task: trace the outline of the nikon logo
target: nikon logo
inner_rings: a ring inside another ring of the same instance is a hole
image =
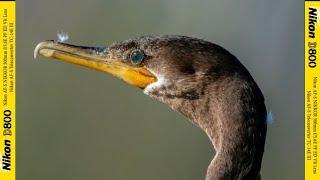
[[[11,141],[9,140],[5,140],[4,143],[4,155],[2,155],[2,170],[9,170],[7,171],[11,170]]]
[[[308,35],[309,33],[309,38],[315,38],[315,32],[316,28],[315,24],[317,23],[317,9],[315,8],[309,7],[308,20],[308,31],[309,29]]]

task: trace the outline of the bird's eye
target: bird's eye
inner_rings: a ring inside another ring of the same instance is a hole
[[[132,52],[130,56],[131,62],[136,65],[140,64],[143,60],[145,56],[143,52],[139,50],[136,50]]]

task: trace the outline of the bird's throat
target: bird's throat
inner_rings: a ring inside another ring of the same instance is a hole
[[[220,114],[216,116],[215,124],[210,124],[213,126],[204,128],[203,129],[207,134],[214,145],[216,153],[214,158],[208,167],[206,180],[223,180],[227,179],[238,180],[256,180],[259,176],[261,166],[264,149],[265,139],[267,127],[263,122],[264,122],[263,116],[261,117],[254,115],[250,116],[246,115],[236,118],[235,117],[231,118],[232,115]]]
[[[214,158],[211,162],[207,170],[206,180],[246,180],[257,180],[259,176],[260,169],[262,157],[262,153],[258,151],[257,152],[253,146],[248,152],[248,149],[234,149],[234,147],[224,147],[228,145],[225,145],[220,148],[216,148],[216,153]]]
[[[229,86],[228,88],[220,87],[228,90],[220,91],[211,91],[216,87],[208,87],[205,93],[206,96],[201,96],[197,99],[187,101],[183,98],[161,99],[173,109],[183,114],[206,133],[213,144],[216,152],[215,156],[208,168],[207,173],[206,180],[256,180],[259,176],[264,148],[267,127],[265,123],[266,113],[263,97],[257,92],[256,96],[252,93],[243,98],[243,94],[248,94],[246,89],[233,89]],[[249,91],[258,91],[255,86]]]

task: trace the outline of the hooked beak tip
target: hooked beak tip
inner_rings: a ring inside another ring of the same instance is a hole
[[[37,57],[39,53],[40,55],[41,48],[42,50],[44,46],[49,42],[51,42],[51,43],[55,41],[52,40],[46,40],[48,41],[41,42],[35,47],[33,56],[35,60]]]
[[[33,55],[34,59],[36,59],[41,47],[41,43],[39,43],[34,50],[34,54]]]

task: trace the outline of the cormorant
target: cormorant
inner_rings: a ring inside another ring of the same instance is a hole
[[[143,90],[145,94],[168,105],[174,110],[183,114],[206,133],[212,142],[216,152],[215,156],[207,170],[206,180],[253,180],[260,179],[260,171],[267,129],[266,120],[267,114],[263,94],[248,71],[239,61],[236,57],[220,46],[204,40],[183,36],[167,35],[169,36],[144,36],[115,43],[107,47],[91,47],[77,46],[60,42],[46,41],[39,43],[35,50],[35,55],[40,54],[46,57],[58,59],[91,68],[111,74]]]

